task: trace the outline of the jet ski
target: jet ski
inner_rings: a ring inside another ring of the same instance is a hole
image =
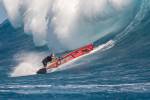
[[[47,65],[47,67],[42,68],[37,71],[37,74],[46,74],[48,70],[55,68],[57,68],[61,65],[73,60],[74,60],[74,59],[89,53],[94,49],[94,45],[93,44],[89,44],[87,45],[82,47],[72,51],[72,52],[69,53],[64,55],[63,56],[58,58],[54,61]]]

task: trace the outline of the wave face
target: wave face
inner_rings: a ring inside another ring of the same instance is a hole
[[[95,1],[89,0],[70,0],[45,0],[38,2],[40,1],[32,0],[4,0],[3,3],[9,19],[14,27],[19,27],[23,26],[26,34],[32,34],[34,42],[37,46],[48,45],[49,48],[53,48],[54,51],[61,51],[70,49],[74,49],[81,46],[99,39],[109,34],[114,34],[120,31],[128,25],[134,17],[137,11],[136,6],[137,8],[138,4],[137,0],[125,0],[127,1],[121,0],[93,0]],[[124,15],[129,15],[127,16]]]
[[[150,0],[140,0],[142,1],[134,0],[93,0],[95,1],[87,0],[71,0],[43,0],[43,2],[34,0],[4,0],[3,4],[8,15],[8,20],[4,21],[0,26],[0,75],[0,99],[11,99],[18,100],[18,96],[22,99],[47,99],[48,97],[55,100],[64,99],[64,100],[77,99],[81,100],[88,99],[100,99],[104,100],[106,99],[111,100],[115,99],[120,100],[137,100],[137,98],[143,100],[148,100],[150,91],[150,77],[149,79],[150,63],[150,33]],[[99,47],[93,53],[71,63],[65,66],[64,71],[60,70],[44,75],[34,75],[36,71],[41,66],[41,60],[51,52],[56,50],[57,52],[73,49],[90,42],[95,42],[93,43]]]

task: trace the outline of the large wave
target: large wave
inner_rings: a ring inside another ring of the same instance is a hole
[[[41,0],[43,1],[35,0],[3,0],[3,4],[7,13],[9,19],[14,27],[24,27],[24,29],[25,33],[33,36],[33,38],[35,45],[40,46],[47,45],[49,48],[53,48],[54,51],[58,50],[57,51],[69,49],[73,49],[99,39],[109,34],[113,34],[119,32],[129,24],[136,14],[137,3],[141,1],[133,0],[79,0]]]

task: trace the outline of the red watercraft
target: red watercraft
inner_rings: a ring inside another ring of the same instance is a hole
[[[48,71],[47,70],[54,68],[57,68],[61,65],[66,63],[70,61],[83,55],[87,54],[93,50],[94,49],[94,45],[93,44],[89,44],[85,46],[77,49],[65,55],[64,55],[60,58],[58,58],[47,66],[46,68],[39,69],[37,72],[37,74],[44,74]]]

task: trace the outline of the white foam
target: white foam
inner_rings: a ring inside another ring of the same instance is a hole
[[[30,63],[26,63],[24,62],[20,64],[13,69],[13,73],[11,73],[11,77],[23,76],[32,75],[36,74],[36,70],[37,72],[39,68],[36,68],[36,65],[35,67]]]
[[[120,30],[125,27],[129,22],[130,24],[130,20],[134,11],[134,6],[135,2],[132,0],[77,0],[43,0],[41,1],[37,0],[3,0],[3,3],[9,19],[11,22],[15,27],[20,26],[24,26],[24,29],[27,34],[32,34],[33,38],[35,44],[39,46],[47,44],[48,46],[52,48],[56,51],[56,50],[60,51],[62,48],[69,49],[74,49],[82,46],[86,44],[94,41],[99,39],[104,36],[115,32]],[[125,14],[129,15],[130,16],[125,16]]]
[[[43,53],[27,52],[25,53],[26,52],[20,53],[19,53],[13,58],[18,62],[20,63],[15,67],[13,69],[11,73],[10,74],[11,77],[15,77],[22,76],[32,75],[36,74],[36,73],[42,65],[41,66],[42,62],[41,64],[41,59],[45,57],[43,56],[47,55]]]

